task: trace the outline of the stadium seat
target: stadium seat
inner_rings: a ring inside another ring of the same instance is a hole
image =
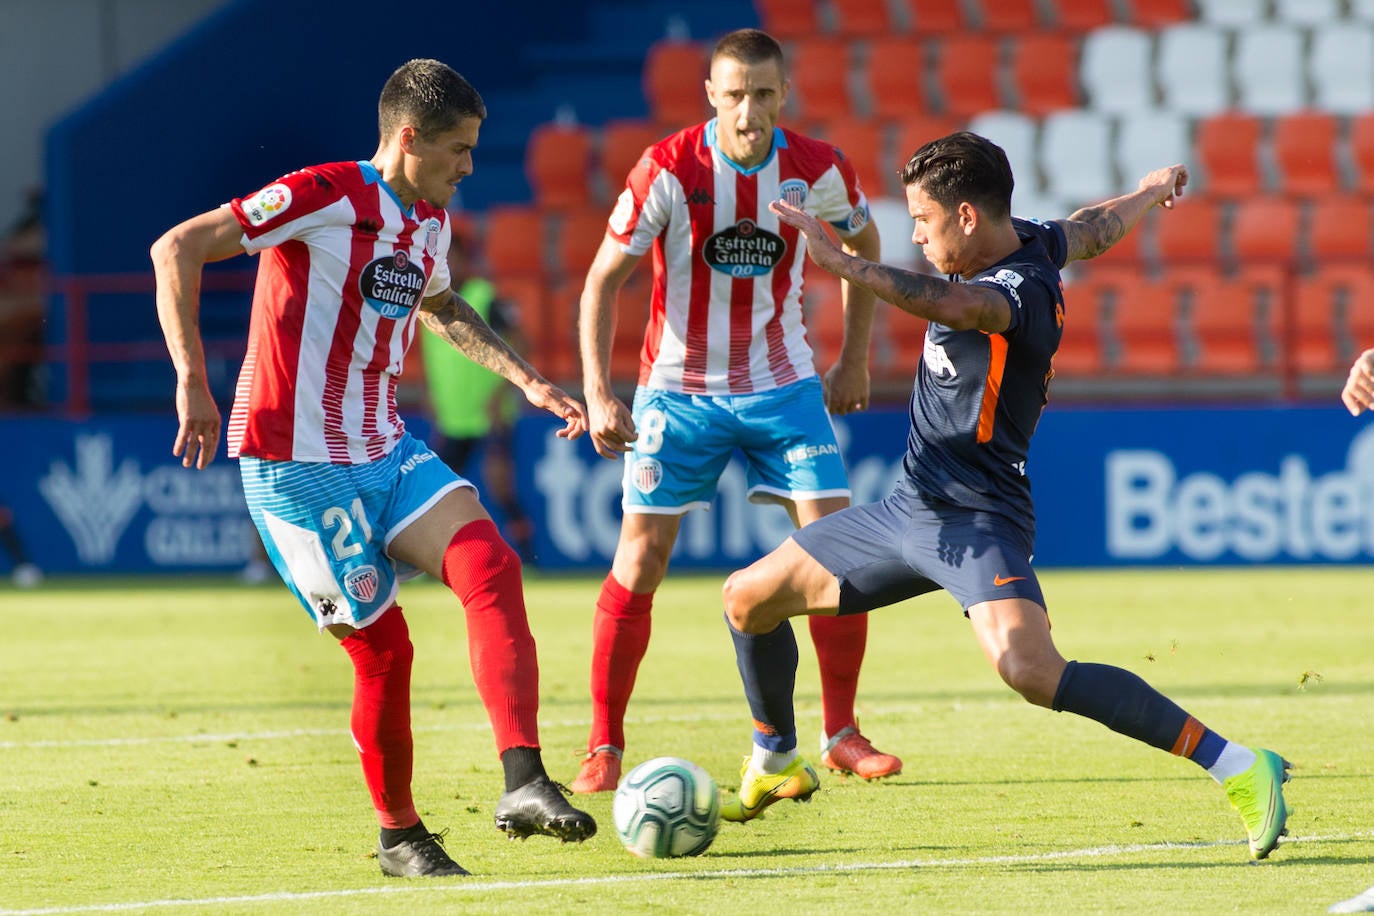
[[[660,123],[686,125],[705,120],[711,113],[705,94],[704,84],[708,74],[708,53],[702,45],[691,42],[664,39],[653,44],[647,53],[643,74],[643,90],[652,118]]]
[[[1173,269],[1164,276],[1162,285],[1184,319],[1186,330],[1186,369],[1202,374],[1229,375],[1253,375],[1273,366],[1276,359],[1275,348],[1279,339],[1275,326],[1282,273],[1273,270],[1244,272],[1233,277],[1222,277],[1211,267]]]
[[[816,3],[793,0],[754,0],[754,7],[758,14],[761,27],[776,38],[783,41],[813,36],[819,32],[820,26],[816,13]]]
[[[1103,324],[1102,287],[1090,281],[1067,283],[1064,288],[1065,314],[1061,341],[1052,363],[1055,376],[1096,376],[1105,368],[1105,330]]]
[[[605,235],[608,215],[604,212],[591,208],[587,208],[562,214],[553,225],[555,272],[560,276],[576,279],[580,283],[585,276]]]
[[[1037,161],[1038,137],[1038,125],[1036,120],[1020,112],[1005,110],[983,112],[968,122],[968,129],[991,140],[1003,148],[1011,165],[1017,192],[1027,191],[1036,192],[1041,186]]]
[[[1337,152],[1337,142],[1339,138],[1339,124],[1334,114],[1318,111],[1305,111],[1275,118],[1272,124],[1272,146],[1279,178],[1278,189],[1288,194],[1311,195],[1328,193],[1339,189],[1342,184]]]
[[[593,142],[590,129],[578,123],[547,122],[534,127],[526,146],[524,165],[536,205],[545,210],[561,210],[585,207],[591,203]]]
[[[487,211],[482,235],[486,266],[495,281],[513,277],[537,279],[545,274],[547,269],[545,222],[538,210],[532,207],[513,205],[493,206]]]
[[[823,122],[816,132],[830,143],[839,148],[852,164],[869,199],[898,192],[895,179],[890,174],[892,170],[887,167],[889,157],[885,148],[885,129],[883,123],[871,119],[844,118]]]
[[[1075,33],[1082,33],[1113,24],[1116,19],[1116,12],[1112,0],[1049,0],[1048,5],[1050,12],[1051,25],[1056,28]]]
[[[1304,251],[1306,261],[1320,264],[1342,262],[1366,264],[1374,260],[1374,209],[1369,198],[1338,194],[1314,199],[1308,218]]]
[[[1193,19],[1191,0],[1130,0],[1126,5],[1129,12],[1128,22],[1141,28],[1154,29],[1161,28],[1174,23],[1183,22]]]
[[[1130,190],[1140,178],[1157,168],[1192,161],[1192,148],[1188,121],[1184,116],[1168,111],[1144,112],[1118,120],[1115,149],[1115,161],[1123,192]],[[1190,186],[1185,193],[1194,191]]]
[[[1171,211],[1156,213],[1152,237],[1158,258],[1166,266],[1206,263],[1215,264],[1221,254],[1222,223],[1223,211],[1215,198],[1192,193],[1179,200]]]
[[[882,119],[901,120],[929,110],[926,88],[925,46],[915,37],[887,36],[871,40],[867,45],[862,70],[867,90],[868,106],[871,116]]]
[[[1113,355],[1110,372],[1129,375],[1168,375],[1176,373],[1181,367],[1180,343],[1178,334],[1176,305],[1161,286],[1140,273],[1128,272],[1110,282],[1107,293],[1111,309],[1112,349]],[[1092,277],[1092,282],[1103,282],[1102,274]]]
[[[1285,25],[1261,25],[1239,29],[1236,34],[1232,70],[1238,96],[1237,107],[1248,112],[1263,115],[1282,115],[1300,110],[1307,104],[1303,49],[1304,36],[1301,31]]]
[[[1374,111],[1369,111],[1352,117],[1348,123],[1350,155],[1355,168],[1355,177],[1356,191],[1367,194],[1374,193]]]
[[[1035,31],[1040,26],[1037,0],[976,0],[974,5],[978,10],[978,23],[983,30],[994,32],[1018,33]]]
[[[537,367],[550,378],[559,373],[561,378],[567,376],[558,372],[559,367],[552,365],[554,344],[548,332],[551,325],[551,304],[547,296],[545,280],[520,274],[493,277],[496,294],[511,305],[515,314],[515,321],[528,347],[524,357]],[[562,358],[558,356],[557,361],[562,364]]]
[[[597,169],[608,200],[615,200],[624,186],[628,174],[639,160],[646,148],[666,136],[671,131],[647,119],[619,119],[606,122],[600,129],[600,152],[597,158]]]
[[[1374,345],[1374,274],[1368,266],[1358,267],[1332,266],[1321,271],[1333,277],[1337,297],[1337,308],[1343,307],[1344,335],[1338,339],[1338,344],[1343,344],[1343,350],[1337,355],[1346,366],[1362,350]]]
[[[1309,274],[1296,278],[1289,351],[1298,371],[1305,374],[1345,373],[1351,359],[1374,338],[1374,317],[1367,314],[1370,307],[1361,303],[1374,303],[1374,275],[1366,265],[1324,265]],[[1359,336],[1355,326],[1362,326],[1365,336]]]
[[[1195,0],[1201,20],[1224,26],[1239,26],[1256,23],[1265,20],[1267,0]]]
[[[1338,114],[1351,115],[1374,109],[1374,28],[1350,22],[1342,22],[1313,29],[1308,60],[1308,68],[1312,83],[1314,108]]]
[[[831,6],[837,20],[836,29],[842,35],[848,37],[865,37],[889,34],[893,29],[893,23],[888,11],[886,0],[831,0]]]
[[[933,73],[941,104],[940,110],[947,114],[967,118],[982,112],[998,108],[1000,104],[999,76],[1001,68],[1000,38],[980,33],[960,33],[941,38],[933,49],[934,58]]]
[[[870,198],[870,208],[872,220],[878,231],[881,241],[882,263],[914,271],[924,270],[924,259],[919,248],[912,241],[914,224],[909,214],[904,196],[900,197],[884,197]]]
[[[1299,259],[1300,210],[1297,203],[1289,198],[1276,196],[1259,196],[1242,199],[1235,204],[1228,233],[1230,253],[1238,262],[1257,264],[1292,265]]]
[[[1261,119],[1249,113],[1232,111],[1204,119],[1198,123],[1195,141],[1197,160],[1202,167],[1201,186],[1209,194],[1236,196],[1253,194],[1262,190],[1264,185],[1259,156],[1259,147],[1263,125]]]
[[[1151,67],[1152,44],[1150,35],[1142,29],[1123,26],[1109,26],[1084,35],[1080,58],[1080,82],[1092,108],[1112,114],[1129,114],[1154,108],[1155,96]]]
[[[1078,85],[1078,40],[1062,33],[1039,31],[1010,37],[1009,71],[1011,88],[1015,96],[1014,108],[1035,116],[1042,116],[1058,110],[1078,107],[1081,103]]]
[[[816,354],[816,364],[824,372],[837,358],[843,341],[844,323],[840,280],[836,277],[808,261],[804,271],[803,309],[808,341]]]
[[[960,119],[941,115],[925,114],[896,121],[896,129],[889,166],[893,172],[900,172],[915,151],[927,142],[952,133],[964,126]]]
[[[961,0],[897,0],[897,2],[904,2],[912,31],[920,36],[941,35],[965,31],[970,24],[965,16]]]
[[[1195,117],[1212,115],[1230,108],[1231,94],[1227,64],[1227,34],[1219,28],[1203,23],[1190,22],[1170,25],[1160,31],[1157,38],[1154,73],[1162,95],[1162,107],[1170,111]]]
[[[850,69],[849,53],[850,43],[844,39],[826,36],[798,39],[793,42],[788,57],[790,64],[788,70],[791,82],[787,105],[792,116],[810,121],[848,117],[853,114],[854,108],[849,95]]]
[[[1341,0],[1274,0],[1274,17],[1279,21],[1294,25],[1307,26],[1323,25],[1341,19]]]
[[[1053,195],[1074,205],[1093,203],[1115,195],[1118,185],[1113,171],[1110,120],[1104,115],[1085,109],[1069,109],[1050,114],[1041,122],[1040,163],[1047,190]]]

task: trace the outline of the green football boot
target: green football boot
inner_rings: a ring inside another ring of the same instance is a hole
[[[808,801],[819,788],[819,779],[814,768],[799,756],[780,772],[771,774],[758,773],[751,769],[747,758],[741,772],[741,783],[739,796],[724,803],[721,808],[721,817],[727,821],[744,822],[760,816],[769,805],[781,800]]]
[[[1279,837],[1287,834],[1286,825],[1288,811],[1281,787],[1289,780],[1291,764],[1269,749],[1255,749],[1256,761],[1247,771],[1224,780],[1223,786],[1232,805],[1241,815],[1246,825],[1252,857],[1257,860],[1264,859],[1277,846]]]

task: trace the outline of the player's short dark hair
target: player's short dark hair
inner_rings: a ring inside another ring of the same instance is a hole
[[[900,173],[903,186],[919,185],[931,199],[947,209],[952,209],[967,200],[993,217],[1009,216],[1014,179],[1007,156],[1001,147],[984,137],[968,131],[960,131],[928,142],[915,151]]]
[[[728,57],[745,64],[756,64],[771,60],[776,62],[780,72],[785,72],[785,62],[782,47],[771,35],[759,29],[747,28],[733,31],[721,37],[715,46],[710,59],[711,64],[719,57]]]
[[[429,139],[453,127],[463,118],[485,119],[487,112],[481,96],[466,79],[444,63],[431,59],[413,59],[399,67],[388,79],[381,92],[378,105],[379,131],[384,141],[405,124],[411,124],[423,138]]]

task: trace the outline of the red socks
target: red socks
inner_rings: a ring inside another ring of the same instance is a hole
[[[868,627],[868,614],[854,614],[842,616],[809,616],[809,629],[818,659],[823,709],[823,728],[826,736],[832,737],[845,727],[856,724],[854,707],[860,669],[865,652]]]
[[[513,747],[538,748],[538,667],[535,643],[529,628],[524,600],[519,556],[504,540],[492,521],[484,519],[465,524],[455,535],[446,549],[443,562],[444,582],[460,600],[465,610],[471,668],[476,686],[488,714],[499,754]]]
[[[597,601],[594,619],[594,642],[590,684],[593,704],[589,751],[603,745],[610,745],[623,750],[625,746],[624,718],[639,666],[646,652],[650,636],[652,607],[654,592],[636,594],[629,591],[608,574]]]
[[[411,795],[413,747],[410,723],[410,679],[413,649],[401,608],[394,605],[368,627],[357,630],[340,642],[355,666],[355,680],[351,722],[352,735],[359,753],[366,783],[383,828],[401,829],[415,825],[420,820]]]

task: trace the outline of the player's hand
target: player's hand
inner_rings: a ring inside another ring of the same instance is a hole
[[[799,230],[806,237],[808,254],[817,265],[833,273],[837,273],[844,257],[844,252],[822,222],[807,212],[783,200],[776,200],[769,203],[769,210],[776,215],[781,222]]]
[[[557,437],[572,440],[581,436],[588,428],[587,413],[582,404],[561,389],[540,378],[524,389],[525,397],[533,406],[546,410],[565,421],[565,427],[556,433]]]
[[[1167,209],[1173,209],[1177,198],[1181,196],[1188,180],[1188,172],[1186,166],[1179,164],[1154,170],[1142,178],[1138,185],[1138,190],[1154,192],[1157,204]]]
[[[589,425],[591,438],[596,451],[601,457],[613,460],[630,451],[633,443],[639,437],[629,409],[618,398],[610,397],[603,399],[590,399],[589,404]]]
[[[1362,353],[1353,364],[1341,395],[1341,400],[1353,416],[1357,416],[1365,410],[1374,407],[1374,348]]]
[[[822,378],[823,391],[825,406],[831,415],[843,415],[868,409],[870,398],[870,375],[867,365],[858,365],[840,360]]]
[[[214,460],[221,431],[221,417],[212,395],[204,384],[190,384],[179,380],[176,391],[176,405],[179,422],[179,428],[173,449],[173,455],[182,458],[182,466],[203,469]]]

